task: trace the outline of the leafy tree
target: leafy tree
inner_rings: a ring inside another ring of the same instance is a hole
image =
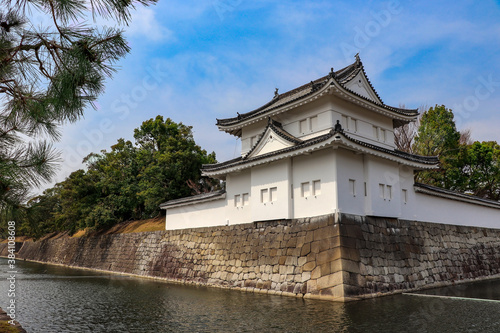
[[[415,139],[414,138],[413,153],[425,156],[438,156],[440,161],[440,169],[435,171],[427,171],[421,172],[416,176],[417,181],[446,188],[453,188],[456,179],[449,176],[451,165],[456,164],[456,157],[460,148],[460,140],[461,134],[456,128],[454,117],[452,110],[448,109],[443,105],[439,106],[432,107],[422,115]]]
[[[420,124],[417,130],[412,149],[415,154],[434,156],[439,156],[440,165],[438,170],[419,172],[416,177],[417,181],[456,191],[468,193],[481,197],[500,201],[500,146],[495,142],[472,142],[470,130],[459,132],[456,128],[452,111],[444,106],[436,106],[423,113]]]
[[[457,131],[452,110],[448,109],[443,105],[432,107],[422,115],[415,140],[415,143],[413,148],[416,153],[426,156],[440,156],[443,154],[458,148],[460,137],[460,132]]]
[[[86,228],[85,219],[89,214],[94,206],[96,206],[100,197],[95,184],[95,180],[83,170],[78,170],[70,174],[67,179],[58,185],[60,193],[59,197],[60,203],[60,209],[54,213],[54,227],[53,231],[68,231],[72,234],[78,230]]]
[[[140,171],[140,166],[137,160],[137,148],[129,141],[119,139],[117,144],[111,147],[111,152],[102,151],[101,154],[91,154],[86,159],[88,166],[87,176],[93,179],[99,198],[100,204],[107,208],[116,221],[122,221],[130,219],[140,219],[142,216],[142,205],[137,196],[139,190],[137,177]],[[87,227],[93,228],[96,226],[94,222],[99,220],[95,218],[93,220],[89,219],[86,223]],[[101,212],[96,216],[102,216],[103,209],[98,207],[93,207]],[[108,224],[110,224],[111,219],[108,219]]]
[[[455,171],[455,176],[459,181],[458,190],[472,194],[477,196],[494,200],[500,200],[500,145],[495,142],[492,141],[488,142],[475,142],[469,145],[463,145],[457,164],[454,169]]]
[[[20,221],[21,223],[18,233],[19,232],[29,237],[38,238],[45,234],[56,231],[60,231],[63,230],[55,225],[55,216],[56,212],[60,211],[60,187],[56,185],[55,187],[45,190],[43,194],[29,200],[27,204],[26,213],[26,218]]]
[[[206,179],[200,175],[201,164],[216,162],[214,153],[209,154],[195,143],[190,127],[159,116],[144,122],[135,132],[137,144],[121,139],[107,151],[89,154],[84,160],[87,165],[87,171],[81,170],[75,171],[64,181],[56,185],[52,192],[47,191],[41,196],[31,201],[23,232],[28,235],[37,236],[42,232],[53,231],[67,231],[73,233],[80,229],[98,230],[107,228],[119,222],[134,219],[148,218],[157,215],[159,211],[159,204],[164,201],[214,189],[221,185],[218,182]],[[46,221],[42,221],[39,216],[46,214]]]
[[[193,192],[203,191],[202,187],[213,189],[220,185],[216,182],[209,180],[205,177],[201,177],[200,172],[202,164],[216,163],[215,153],[209,154],[195,143],[192,133],[192,127],[175,123],[168,117],[165,121],[161,115],[146,121],[140,127],[134,131],[134,137],[139,148],[138,157],[144,167],[141,170],[139,184],[140,191],[139,196],[143,201],[146,214],[150,214],[157,211],[161,202],[191,195]]]
[[[119,1],[111,0],[87,1],[45,0],[1,0],[0,5],[0,120],[0,209],[6,218],[12,217],[26,199],[30,188],[50,179],[54,174],[58,157],[49,140],[59,139],[58,127],[63,123],[76,121],[82,116],[83,112],[103,91],[105,78],[110,77],[115,69],[115,63],[128,52],[129,48],[120,30],[116,28],[95,28],[82,24],[88,15],[111,18],[120,23],[128,24],[134,4],[149,5],[158,0]],[[31,22],[29,13],[41,13],[50,19],[53,25],[40,27],[38,22]]]

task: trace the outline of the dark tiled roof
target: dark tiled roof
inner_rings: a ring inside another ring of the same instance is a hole
[[[386,153],[408,160],[415,162],[429,164],[435,164],[439,163],[438,157],[434,156],[426,156],[416,155],[401,151],[396,149],[392,150],[385,148],[356,139],[351,138],[344,134],[345,137],[351,141],[360,145],[366,147],[379,151]]]
[[[202,170],[207,172],[223,170],[223,169],[236,166],[241,165],[274,156],[286,153],[313,145],[327,140],[338,134],[342,134],[347,140],[359,145],[381,152],[407,160],[428,165],[436,165],[440,162],[437,157],[433,157],[416,155],[411,154],[397,150],[392,150],[368,143],[352,138],[345,134],[343,130],[337,132],[331,131],[329,133],[304,141],[297,145],[250,158],[239,157],[235,159],[216,164],[203,165]]]
[[[242,114],[240,114],[236,117],[224,119],[217,119],[217,126],[222,125],[220,126],[236,124],[241,121],[263,114],[269,111],[303,98],[310,95],[316,91],[324,86],[328,81],[329,75],[323,77],[304,85],[289,91],[282,94],[276,95],[271,101],[260,107],[252,111]]]
[[[280,150],[271,152],[261,155],[245,159],[241,157],[228,161],[222,163],[214,164],[202,165],[202,171],[216,171],[221,170],[225,168],[244,164],[274,156],[284,153],[290,152],[298,149],[307,147],[315,144],[324,141],[333,136],[332,132],[324,135],[311,139],[303,141],[301,144],[290,147],[285,148]]]
[[[486,199],[472,195],[467,194],[446,189],[425,184],[419,183],[415,183],[414,186],[418,189],[423,189],[419,192],[425,193],[431,195],[438,195],[451,196],[460,199],[469,201],[473,201],[490,206],[493,206],[500,209],[500,202],[492,200]]]
[[[240,114],[236,117],[221,119],[217,119],[217,126],[228,126],[235,125],[242,121],[263,115],[267,112],[299,100],[311,95],[318,90],[322,88],[332,79],[341,85],[347,91],[368,102],[396,113],[406,116],[414,116],[418,115],[418,109],[406,109],[389,106],[383,103],[367,76],[359,56],[356,56],[356,62],[337,71],[332,71],[327,75],[282,94],[276,94],[272,100],[264,105],[252,111],[246,113]],[[369,99],[345,87],[345,84],[352,80],[361,70],[367,79],[370,86],[376,95],[380,102]]]
[[[224,197],[224,196],[226,192],[225,190],[220,190],[218,191],[210,192],[192,196],[167,201],[167,202],[160,204],[160,208],[167,208],[173,206],[175,206],[181,204],[189,204],[197,202],[209,200],[213,200]]]

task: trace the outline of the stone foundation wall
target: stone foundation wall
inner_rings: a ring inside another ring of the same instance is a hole
[[[340,254],[339,228],[333,215],[312,218],[254,223],[240,225],[140,233],[119,234],[85,238],[65,238],[35,242],[25,242],[16,257],[36,261],[160,278],[172,281],[209,285],[257,292],[342,300],[343,292],[339,262]],[[0,255],[6,256],[6,250],[0,243]]]
[[[495,277],[500,277],[500,230],[496,229],[429,223],[392,219],[352,216],[343,216],[340,225],[341,241],[343,256],[353,258],[342,262],[345,279],[344,284],[345,298],[354,298],[417,290]]]
[[[157,278],[185,283],[192,283],[266,293],[344,301],[492,277],[500,275],[500,230],[347,215],[329,215],[312,218],[263,222],[239,225],[142,233],[121,234],[79,238],[66,238],[24,243],[16,258]],[[7,244],[0,244],[0,255],[7,256]]]

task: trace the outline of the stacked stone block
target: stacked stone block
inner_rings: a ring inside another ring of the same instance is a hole
[[[340,222],[341,230],[342,250],[345,255],[342,263],[344,274],[345,299],[354,299],[408,291],[412,291],[487,278],[500,277],[500,230],[493,229],[419,222],[385,218],[363,217],[348,215],[343,215]]]

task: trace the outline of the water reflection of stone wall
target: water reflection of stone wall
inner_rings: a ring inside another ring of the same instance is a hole
[[[64,238],[34,242],[25,242],[16,257],[37,261],[166,279],[172,281],[224,287],[257,292],[343,301],[435,286],[500,275],[500,230],[477,228],[345,215],[338,219],[330,215],[315,218],[262,222],[240,225],[154,232],[110,235],[82,238]],[[6,256],[6,244],[0,244],[0,255]]]

